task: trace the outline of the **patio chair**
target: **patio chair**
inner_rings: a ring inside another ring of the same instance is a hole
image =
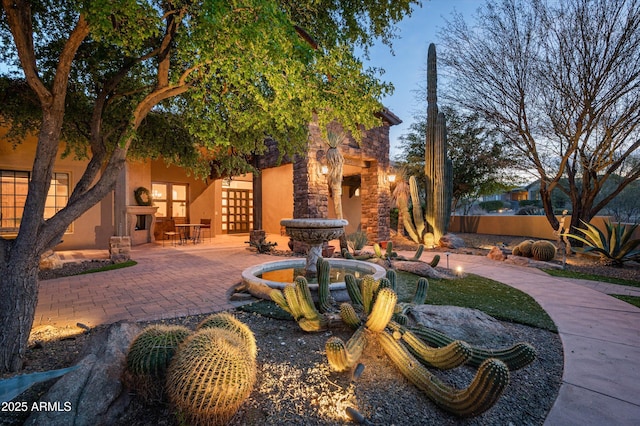
[[[200,230],[201,232],[205,230],[208,232],[209,236],[209,241],[211,241],[211,219],[206,219],[202,218],[201,220],[200,218]]]
[[[163,242],[163,246],[164,248],[165,240],[171,240],[173,246],[177,245],[176,244],[176,237],[181,235],[180,234],[176,229],[174,220],[168,220],[164,222],[164,229],[163,236],[164,234]]]

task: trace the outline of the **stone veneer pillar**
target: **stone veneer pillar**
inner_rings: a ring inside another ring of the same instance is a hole
[[[318,172],[320,163],[317,158],[318,150],[311,147],[306,158],[298,157],[294,160],[293,167],[294,205],[294,218],[328,218],[328,201],[329,195],[326,177]]]
[[[127,236],[114,236],[110,238],[109,251],[110,259],[114,263],[122,263],[130,260],[131,242],[131,238]]]
[[[376,162],[371,164],[371,167],[362,169],[361,176],[361,186],[360,190],[362,209],[361,221],[362,229],[367,235],[370,242],[376,242],[387,241],[390,237],[390,203],[391,197],[386,168]]]

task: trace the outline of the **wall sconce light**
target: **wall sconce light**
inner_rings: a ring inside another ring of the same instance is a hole
[[[354,192],[354,196],[359,197],[360,195],[360,188],[356,188]]]
[[[328,175],[329,171],[329,168],[327,164],[326,155],[324,151],[320,150],[316,152],[316,156],[317,166],[316,173],[319,178]]]
[[[396,175],[392,173],[388,175],[388,180],[390,183],[394,183],[396,180]]]

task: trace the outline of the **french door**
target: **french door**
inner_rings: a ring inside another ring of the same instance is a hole
[[[238,233],[247,233],[252,229],[253,223],[253,194],[252,190],[231,188],[224,188],[222,192],[222,231],[229,234]]]

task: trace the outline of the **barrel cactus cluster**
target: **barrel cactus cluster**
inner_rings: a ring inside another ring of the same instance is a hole
[[[376,342],[385,352],[401,373],[426,394],[439,407],[460,417],[476,416],[492,407],[509,384],[510,371],[524,367],[535,359],[535,349],[527,343],[519,343],[510,348],[493,350],[476,347],[460,340],[455,340],[437,331],[420,326],[409,327],[406,312],[413,306],[426,302],[428,287],[428,280],[420,277],[415,295],[409,303],[398,303],[395,271],[389,269],[386,276],[377,280],[369,275],[357,280],[352,274],[346,274],[345,281],[351,303],[342,303],[338,309],[320,309],[321,300],[316,307],[309,291],[307,281],[302,277],[298,277],[295,282],[282,290],[271,290],[271,297],[281,308],[290,313],[304,331],[318,331],[326,329],[337,323],[343,323],[354,329],[353,335],[346,342],[339,337],[331,336],[324,345],[328,362],[333,371],[342,372],[357,368],[359,360],[370,342]],[[443,382],[431,372],[429,368],[452,369],[464,365],[472,366],[478,370],[468,388],[458,389]]]
[[[133,389],[145,400],[149,401],[162,399],[164,391],[164,384],[168,367],[178,347],[185,339],[191,335],[191,331],[184,326],[154,325],[146,328],[133,340],[128,351],[126,359],[126,369],[123,379],[129,388]]]
[[[185,421],[194,425],[222,425],[227,423],[251,392],[256,380],[256,361],[257,347],[254,335],[248,327],[229,313],[220,313],[209,316],[198,325],[195,332],[179,326],[151,326],[142,331],[131,344],[127,356],[127,364],[124,381],[144,397],[166,395]]]
[[[545,261],[549,261],[554,259],[557,251],[556,247],[552,242],[545,240],[540,240],[536,241],[532,240],[526,240],[513,247],[512,254],[516,256],[527,257],[533,258],[534,260]]]

